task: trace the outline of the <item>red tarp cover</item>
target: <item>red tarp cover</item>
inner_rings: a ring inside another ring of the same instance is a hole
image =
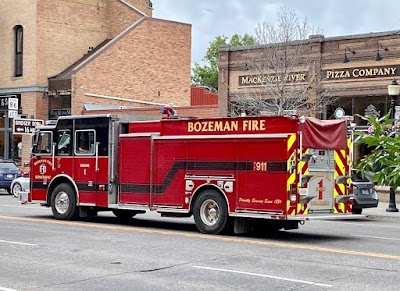
[[[303,148],[325,149],[334,150],[341,149],[345,149],[347,145],[347,128],[345,120],[321,120],[314,118],[306,118],[305,123],[300,124],[300,129],[302,130],[302,134]]]

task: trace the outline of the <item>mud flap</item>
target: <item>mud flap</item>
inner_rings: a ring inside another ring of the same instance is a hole
[[[235,217],[234,220],[234,233],[237,234],[243,234],[248,233],[252,231],[251,222],[251,220],[247,218],[243,218]]]

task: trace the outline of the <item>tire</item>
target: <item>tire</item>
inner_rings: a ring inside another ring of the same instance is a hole
[[[231,225],[228,214],[228,208],[225,200],[220,193],[215,190],[210,189],[203,192],[198,196],[194,203],[194,209],[193,213],[196,226],[201,233],[210,234],[218,234],[227,233]]]
[[[55,187],[52,193],[51,198],[51,206],[53,214],[56,219],[63,220],[72,220],[77,218],[79,213],[79,207],[76,205],[77,201],[75,192],[70,184],[64,183]]]
[[[14,197],[18,198],[20,190],[21,191],[22,191],[22,187],[20,183],[16,182],[13,186],[11,190],[11,191],[14,196]]]
[[[112,210],[113,213],[118,219],[123,220],[127,220],[131,219],[138,213],[137,211],[129,210],[113,209],[115,210]]]
[[[362,208],[354,208],[353,206],[352,211],[352,213],[355,214],[362,214]]]

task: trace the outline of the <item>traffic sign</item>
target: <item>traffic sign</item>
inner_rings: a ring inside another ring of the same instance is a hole
[[[8,109],[10,110],[14,110],[18,111],[18,98],[9,98],[8,101]]]
[[[40,126],[44,125],[44,121],[43,120],[35,119],[15,118],[13,122],[13,133],[14,135],[33,134],[36,126]]]
[[[10,118],[14,118],[18,117],[18,111],[16,110],[8,110],[8,117]]]

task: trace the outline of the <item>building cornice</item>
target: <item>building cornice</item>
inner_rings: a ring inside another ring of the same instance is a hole
[[[310,36],[310,38],[302,40],[294,40],[292,45],[299,45],[297,44],[306,45],[312,43],[317,43],[339,41],[348,41],[361,39],[365,38],[384,37],[389,36],[400,35],[400,30],[392,30],[394,31],[377,32],[373,32],[361,34],[347,35],[342,36],[326,37],[323,35],[318,35]],[[226,45],[219,48],[219,52],[245,51],[252,50],[264,49],[267,47],[272,47],[281,45],[283,43],[269,43],[269,44],[242,46],[233,47],[230,45]]]
[[[36,85],[34,86],[30,86],[16,87],[4,88],[0,88],[0,94],[18,93],[35,92],[39,92],[44,93],[42,92],[47,92],[48,89],[47,86],[42,86]]]

